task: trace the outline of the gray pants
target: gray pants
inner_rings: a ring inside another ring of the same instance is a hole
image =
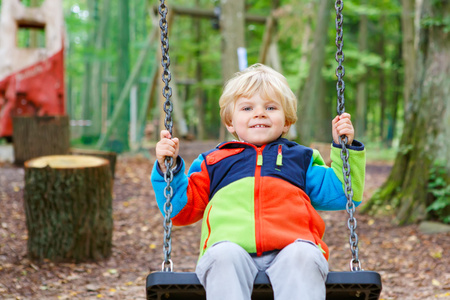
[[[291,300],[295,299],[310,300],[322,300],[326,298],[326,292],[325,283],[328,272],[328,264],[318,247],[309,241],[298,240],[283,249],[260,257],[252,257],[240,246],[231,242],[220,242],[209,248],[199,261],[196,268],[196,274],[206,291],[207,299],[212,300],[250,300],[254,281],[258,271],[265,271],[270,280],[274,293],[274,300]]]

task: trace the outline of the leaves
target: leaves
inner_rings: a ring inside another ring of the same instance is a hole
[[[7,298],[40,299],[141,299],[145,298],[145,279],[150,271],[160,270],[162,261],[163,219],[157,207],[152,188],[148,178],[152,166],[149,160],[142,157],[120,157],[118,162],[114,190],[114,215],[113,254],[109,260],[79,264],[67,263],[54,263],[50,261],[34,262],[26,259],[26,240],[20,238],[11,238],[12,234],[19,237],[26,233],[25,218],[20,193],[15,192],[9,182],[19,182],[24,178],[20,168],[12,167],[1,167],[0,172],[5,175],[7,189],[0,188],[2,208],[0,212],[1,222],[8,226],[0,226],[0,293]],[[417,225],[398,227],[392,226],[388,218],[362,215],[357,211],[356,216],[358,223],[357,231],[360,242],[360,249],[359,253],[363,268],[380,272],[383,280],[382,299],[415,299],[448,298],[448,286],[450,279],[446,274],[450,259],[446,253],[449,245],[450,235],[446,233],[431,235],[425,235],[419,232]],[[347,271],[350,254],[348,243],[347,215],[345,211],[320,213],[328,226],[324,238],[331,250],[330,269],[337,271]],[[192,271],[197,261],[200,223],[184,227],[173,227],[173,255],[176,271]],[[386,179],[389,169],[369,164],[367,167],[366,198]],[[184,144],[182,156],[186,158],[187,164],[206,148],[214,147],[216,143],[212,141],[212,145]]]

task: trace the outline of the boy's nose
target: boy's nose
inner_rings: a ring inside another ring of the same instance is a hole
[[[265,117],[266,115],[266,110],[262,107],[257,107],[256,109],[255,107],[254,113],[254,117]]]

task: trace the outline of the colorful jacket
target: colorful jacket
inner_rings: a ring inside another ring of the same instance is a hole
[[[343,186],[342,163],[339,146],[334,143],[331,153],[331,168],[327,167],[318,151],[281,138],[260,148],[245,142],[226,142],[219,145],[214,149],[200,155],[192,164],[186,176],[184,162],[179,156],[173,178],[172,219],[173,225],[186,225],[194,223],[203,218],[200,251],[200,258],[210,246],[221,241],[230,241],[238,244],[251,254],[259,255],[274,250],[280,250],[297,239],[302,239],[314,242],[322,251],[328,260],[329,253],[327,245],[322,240],[325,229],[324,222],[316,210],[344,210],[347,202]],[[364,187],[365,165],[365,152],[363,144],[356,141],[349,148],[349,158],[353,191],[353,200],[356,206],[360,204]],[[166,185],[159,164],[155,163],[151,178],[157,202],[162,213],[166,201],[163,190]]]

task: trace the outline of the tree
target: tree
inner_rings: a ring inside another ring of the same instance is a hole
[[[245,48],[245,35],[244,31],[245,27],[245,8],[244,1],[237,0],[227,1],[221,0],[221,7],[220,23],[222,42],[222,77],[224,81],[229,80],[235,72],[239,71],[239,64],[237,52],[239,48]],[[226,132],[225,127],[221,126],[220,139],[224,141]]]
[[[329,130],[330,115],[324,100],[325,99],[324,88],[324,79],[322,75],[322,69],[324,65],[326,51],[325,50],[325,45],[328,39],[327,33],[330,20],[331,8],[329,0],[321,0],[319,4],[319,8],[317,24],[315,31],[313,46],[313,52],[311,53],[309,74],[300,98],[302,107],[298,110],[299,116],[299,130],[301,134],[301,142],[308,145],[312,140],[320,142],[329,141],[329,134],[327,134]]]
[[[365,207],[364,211],[378,212],[390,208],[390,212],[394,214],[397,222],[401,224],[409,223],[425,219],[430,216],[428,208],[433,201],[444,200],[440,209],[448,210],[450,206],[448,189],[444,189],[450,182],[450,52],[449,24],[444,17],[450,15],[450,2],[441,0],[435,1],[416,1],[417,16],[420,26],[416,34],[417,41],[415,75],[412,91],[409,95],[410,102],[405,113],[405,125],[398,153],[391,173],[387,181],[377,192]],[[440,170],[438,179],[443,183],[440,188],[444,191],[444,198],[436,199],[435,194],[431,193],[431,188],[436,189],[436,177],[430,181],[430,175],[436,174],[435,169],[437,165]]]
[[[356,98],[356,108],[355,129],[359,136],[365,136],[366,125],[367,105],[368,92],[367,83],[367,73],[361,75],[361,77],[358,81],[357,85]],[[359,51],[363,53],[368,50],[368,17],[366,13],[362,13],[360,16],[359,26],[358,45]],[[362,0],[361,2],[362,6],[367,4],[367,0]],[[380,47],[384,48],[384,44],[380,43]],[[379,73],[382,74],[382,71]]]
[[[130,32],[129,8],[129,4],[128,0],[119,0],[119,37],[117,42],[118,52],[118,62],[117,85],[116,89],[117,91],[116,97],[118,97],[127,81],[130,71],[130,48],[129,50],[130,39],[129,30]],[[120,124],[117,128],[116,137],[118,146],[117,149],[112,149],[118,152],[129,150],[129,121],[130,123],[129,103],[127,100],[125,108],[120,111]]]
[[[415,51],[414,18],[414,6],[415,0],[401,0],[402,4],[402,33],[403,37],[402,42],[402,46],[404,66],[404,99],[405,109],[408,104],[411,92],[412,84],[414,79]]]

